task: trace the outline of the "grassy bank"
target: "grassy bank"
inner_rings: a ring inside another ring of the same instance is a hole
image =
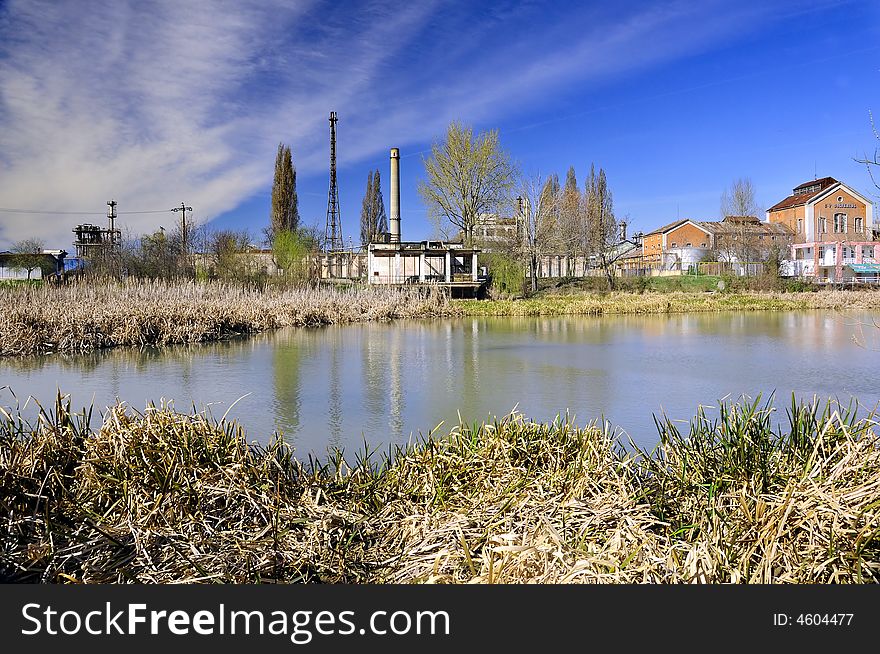
[[[880,455],[874,421],[815,405],[790,408],[788,429],[772,431],[771,407],[757,403],[723,406],[717,423],[698,414],[686,439],[669,423],[661,425],[661,445],[653,454],[626,455],[612,436],[598,428],[581,429],[563,420],[537,425],[516,414],[491,424],[456,427],[446,439],[424,442],[383,459],[368,458],[349,468],[339,455],[303,464],[280,442],[265,448],[247,444],[239,425],[154,407],[141,414],[121,406],[113,407],[95,432],[60,402],[33,427],[13,413],[0,419],[0,501],[5,533],[0,545],[0,577],[7,581],[78,582],[474,582],[670,582],[877,582],[880,577]]]
[[[163,282],[130,281],[125,283],[87,282],[69,285],[17,286],[0,287],[0,355],[23,355],[58,351],[85,352],[105,347],[203,342],[287,326],[315,326],[337,323],[446,315],[452,311],[446,297],[441,292],[374,288],[347,289],[267,287],[263,289],[221,283]]]
[[[782,311],[820,309],[839,311],[856,310],[876,310],[880,296],[870,291],[830,291],[787,293],[779,292],[723,293],[696,293],[675,291],[639,293],[628,292],[543,294],[532,298],[494,301],[464,300],[454,302],[455,307],[465,314],[472,316],[590,315],[617,314],[649,314],[736,311]]]

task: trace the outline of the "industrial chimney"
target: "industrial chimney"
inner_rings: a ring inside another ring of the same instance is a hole
[[[399,148],[392,148],[390,151],[390,217],[389,221],[390,243],[400,243],[400,193],[399,170]]]

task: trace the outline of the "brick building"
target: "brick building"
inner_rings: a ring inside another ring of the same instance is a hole
[[[791,237],[789,230],[783,225],[762,222],[755,216],[727,216],[721,221],[698,221],[690,219],[680,219],[654,230],[643,237],[641,256],[630,255],[628,264],[631,269],[686,272],[707,258],[730,264],[736,272],[745,265],[759,263],[766,259],[771,249],[787,245]]]
[[[794,187],[791,194],[767,210],[767,220],[772,223],[784,225],[793,233],[792,256],[793,274],[827,282],[866,281],[877,276],[872,267],[880,261],[880,243],[877,239],[871,201],[832,176],[809,181]]]

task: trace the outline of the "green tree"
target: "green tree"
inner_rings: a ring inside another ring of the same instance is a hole
[[[270,230],[273,233],[285,230],[295,232],[299,227],[300,218],[298,208],[298,200],[296,188],[296,171],[293,165],[290,147],[279,142],[275,165],[275,172],[271,200]]]
[[[497,130],[479,133],[475,138],[472,129],[454,121],[449,125],[444,141],[433,143],[431,156],[423,160],[427,179],[419,183],[419,192],[440,232],[445,232],[447,224],[460,229],[468,246],[472,244],[474,227],[482,214],[499,212],[502,208],[509,206],[510,194],[515,184],[516,170],[511,158],[501,147]]]
[[[10,267],[23,269],[27,271],[29,281],[34,270],[40,269],[43,274],[48,274],[53,271],[53,267],[49,257],[43,254],[44,244],[40,239],[34,238],[30,238],[14,243],[10,251],[14,254],[10,259]]]
[[[317,228],[301,228],[296,232],[286,230],[276,233],[272,244],[273,262],[281,270],[283,275],[292,281],[302,283],[310,280],[313,275],[313,269],[310,254],[318,250],[320,241]]]

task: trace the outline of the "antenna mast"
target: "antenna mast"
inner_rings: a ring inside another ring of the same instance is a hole
[[[344,246],[342,234],[337,183],[336,158],[336,131],[337,115],[335,111],[331,111],[329,119],[330,125],[330,181],[326,225],[324,241],[324,249],[328,252],[343,250]]]

